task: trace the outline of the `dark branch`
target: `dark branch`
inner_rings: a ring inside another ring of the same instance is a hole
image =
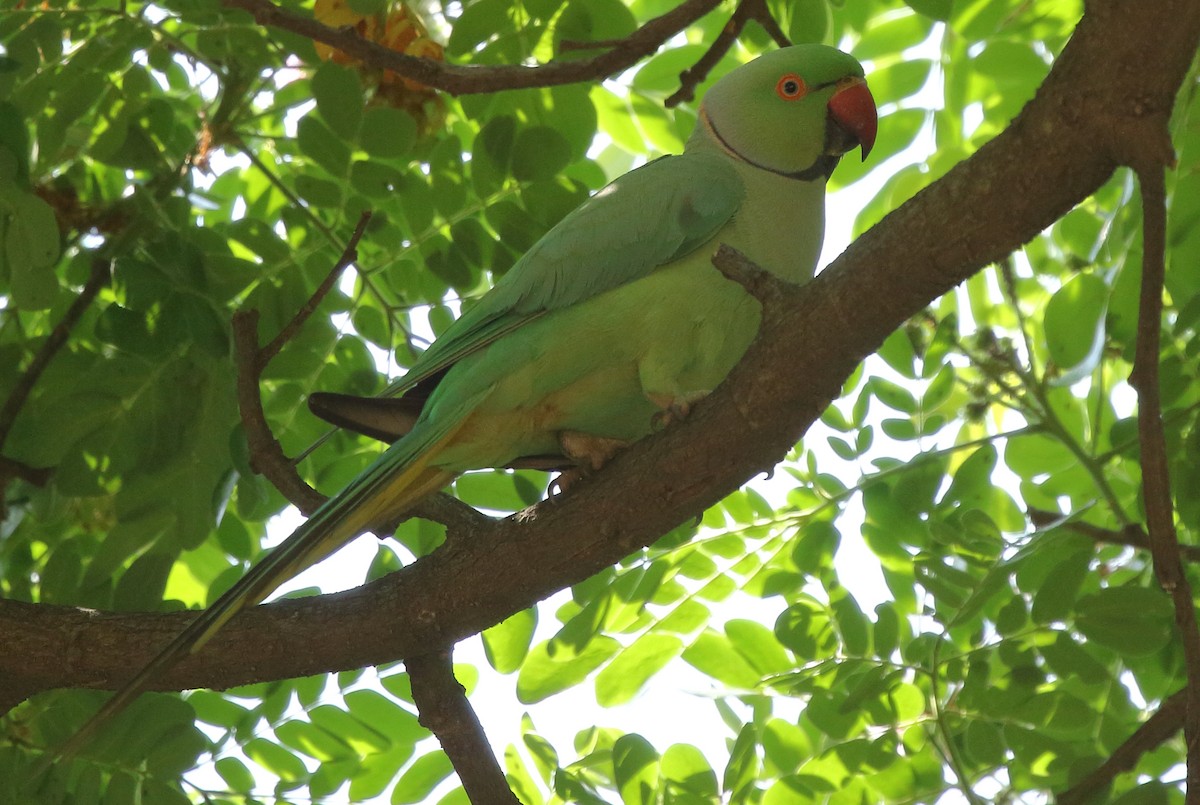
[[[1142,165],[1137,171],[1143,199],[1143,260],[1137,340],[1131,384],[1137,389],[1139,403],[1138,430],[1141,448],[1142,480],[1150,547],[1156,578],[1173,600],[1177,625],[1182,636],[1187,668],[1187,707],[1184,728],[1187,745],[1187,803],[1200,803],[1200,640],[1191,586],[1183,570],[1175,524],[1159,389],[1159,365],[1165,256],[1166,200],[1163,164]]]
[[[322,282],[305,303],[272,341],[258,352],[256,361],[259,374],[278,353],[296,334],[336,283],[344,270],[357,260],[357,247],[372,216],[372,212],[366,211],[361,214],[356,226],[339,259]]]
[[[7,458],[0,454],[0,491],[6,486],[7,479],[15,478],[38,487],[44,486],[49,480],[53,473],[52,468],[40,468],[30,466],[26,463]]]
[[[681,87],[664,102],[668,109],[694,99],[696,87],[703,82],[711,70],[729,50],[740,35],[746,23],[752,20],[758,21],[780,47],[786,47],[791,44],[768,9],[764,0],[741,0],[730,19],[705,53],[695,65],[680,74]]]
[[[108,280],[110,269],[110,261],[97,258],[91,263],[91,274],[78,295],[32,359],[0,409],[0,449],[1,451],[20,412],[26,403],[37,382],[54,357],[65,344],[72,330]],[[48,468],[36,468],[19,461],[0,456],[0,519],[4,518],[5,510],[3,495],[10,479],[15,478],[37,486],[44,486],[53,472]]]
[[[89,278],[76,298],[36,354],[0,410],[0,448],[5,443],[19,412],[24,405],[38,380],[53,358],[65,344],[71,331],[108,280],[110,265],[108,261],[97,259],[92,262]]]
[[[1064,515],[1030,508],[1027,512],[1032,523],[1039,528],[1058,526],[1098,542],[1120,545],[1146,550],[1151,548],[1149,536],[1142,528],[1135,524],[1131,524],[1120,529],[1109,529],[1079,520],[1064,520]],[[1178,546],[1182,558],[1189,562],[1200,562],[1200,546],[1183,544]]]
[[[265,418],[259,389],[260,365],[257,337],[258,312],[253,309],[235,314],[232,323],[237,371],[237,396],[240,414],[248,445],[251,468],[265,477],[294,505],[304,514],[310,514],[325,501],[325,497],[303,481],[275,438]]]
[[[370,66],[391,71],[432,88],[456,95],[494,92],[503,90],[550,86],[598,80],[620,73],[656,51],[662,44],[716,7],[721,0],[687,0],[667,13],[648,22],[611,49],[592,58],[541,65],[459,66],[396,52],[360,37],[352,30],[333,29],[310,18],[289,12],[265,0],[222,0],[224,5],[250,12],[258,23],[290,31],[334,47]]]
[[[754,297],[767,309],[780,304],[784,295],[783,291],[790,286],[771,273],[759,267],[738,250],[726,244],[721,244],[712,259],[713,265],[727,278],[741,285],[750,295]]]
[[[300,476],[294,463],[287,457],[266,420],[259,387],[262,361],[257,346],[258,311],[250,310],[235,314],[232,324],[237,372],[237,397],[242,425],[246,436],[252,469],[267,478],[278,491],[304,514],[309,515],[328,498],[306,483]],[[495,521],[456,499],[444,494],[427,497],[413,508],[407,516],[418,516],[447,526],[449,536],[479,534],[494,526]],[[380,523],[380,532],[390,534],[396,523]]]
[[[1101,800],[1095,798],[1120,774],[1134,769],[1140,758],[1174,736],[1183,725],[1186,713],[1188,693],[1186,689],[1177,692],[1165,700],[1157,711],[1128,738],[1118,746],[1102,764],[1069,789],[1059,794],[1055,800],[1060,805],[1083,805]]]
[[[451,650],[416,656],[405,661],[405,666],[410,678],[413,698],[419,713],[419,722],[436,736],[458,775],[470,802],[500,805],[507,803],[519,805],[519,801],[509,788],[506,778],[491,749],[481,724],[469,702],[464,689],[455,678]]]

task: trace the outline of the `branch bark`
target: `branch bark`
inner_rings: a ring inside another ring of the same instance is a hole
[[[568,497],[501,522],[486,540],[457,540],[399,572],[349,592],[269,604],[241,613],[205,648],[159,680],[158,689],[215,688],[382,663],[421,654],[476,633],[564,587],[588,578],[713,504],[753,475],[774,465],[837,394],[845,377],[910,315],[975,272],[1023,244],[1096,189],[1121,161],[1113,132],[1135,120],[1167,117],[1200,38],[1200,5],[1190,0],[1158,0],[1136,3],[1095,0],[1036,97],[1006,131],[858,240],[831,268],[805,287],[785,289],[782,303],[764,316],[760,337],[728,380],[687,419],[619,454],[603,472],[579,482]],[[193,617],[188,613],[110,613],[0,601],[0,671],[35,691],[64,686],[111,688]],[[1113,70],[1113,64],[1137,65],[1137,69]]]
[[[445,650],[410,658],[405,663],[411,684],[413,700],[419,710],[419,723],[434,733],[451,762],[471,802],[519,805],[519,801],[509,787],[503,771],[491,750],[482,726],[468,700],[464,689],[454,675],[451,650]]]
[[[588,59],[549,63],[544,65],[459,66],[397,52],[362,38],[353,31],[333,29],[310,18],[289,12],[266,0],[221,0],[225,6],[249,12],[259,24],[280,28],[332,46],[371,66],[385,69],[430,87],[455,95],[486,93],[514,89],[552,86],[596,80],[618,74],[653,53],[670,38],[719,5],[720,0],[687,0],[668,12],[652,20],[605,52]]]
[[[1159,371],[1166,226],[1166,198],[1163,164],[1137,162],[1137,172],[1142,190],[1144,218],[1143,235],[1144,253],[1135,362],[1132,380],[1139,399],[1138,428],[1142,459],[1142,482],[1150,547],[1157,579],[1174,603],[1176,622],[1181,634],[1187,666],[1187,706],[1185,712],[1184,729],[1187,746],[1187,804],[1200,803],[1200,696],[1200,638],[1191,586],[1183,569],[1175,525],[1159,387]]]
[[[1139,758],[1146,753],[1152,751],[1176,734],[1184,722],[1187,709],[1188,693],[1186,689],[1177,692],[1164,700],[1158,710],[1137,730],[1110,754],[1106,761],[1056,798],[1057,805],[1083,805],[1090,802],[1098,802],[1093,797],[1103,791],[1120,774],[1134,769]]]

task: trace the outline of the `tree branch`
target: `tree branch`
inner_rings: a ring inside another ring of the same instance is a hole
[[[363,212],[338,261],[298,312],[266,347],[258,349],[258,311],[249,310],[236,313],[232,321],[237,379],[236,387],[239,411],[247,441],[251,468],[268,479],[277,490],[303,513],[308,516],[328,498],[301,479],[294,463],[284,453],[265,418],[260,391],[261,374],[271,359],[292,339],[332,288],[340,275],[357,257],[357,246],[371,217],[370,212]],[[460,532],[473,535],[481,533],[496,522],[449,495],[429,496],[418,504],[404,517],[419,516],[447,526],[449,536]],[[396,522],[378,524],[382,533],[392,533]]]
[[[620,73],[656,51],[662,44],[716,7],[721,0],[686,0],[674,9],[650,21],[618,43],[616,47],[592,58],[541,65],[459,66],[396,52],[360,37],[352,30],[336,30],[311,19],[285,10],[265,0],[221,0],[225,6],[250,12],[257,23],[290,31],[334,47],[370,66],[388,70],[432,88],[456,95],[496,92],[502,90],[551,86],[596,80]]]
[[[409,658],[405,664],[411,683],[413,700],[418,710],[420,724],[434,733],[449,758],[471,802],[500,805],[507,803],[520,804],[509,787],[504,773],[492,752],[482,726],[468,700],[464,689],[455,678],[451,650],[446,650]]]
[[[1188,690],[1177,691],[1163,702],[1158,710],[1128,738],[1118,746],[1102,764],[1067,790],[1058,795],[1055,800],[1060,805],[1084,805],[1089,802],[1096,802],[1095,796],[1104,790],[1120,774],[1134,769],[1142,756],[1156,748],[1176,734],[1184,722],[1187,708]]]
[[[760,335],[729,379],[684,420],[618,454],[604,471],[579,482],[565,498],[500,522],[487,540],[456,540],[396,573],[345,593],[271,603],[242,612],[207,646],[157,681],[158,689],[215,688],[376,664],[427,653],[430,645],[449,645],[619,561],[698,513],[784,454],[838,393],[846,375],[898,325],[933,299],[1034,236],[1106,181],[1117,161],[1096,143],[1126,117],[1166,119],[1200,38],[1200,5],[1190,0],[1156,0],[1137,3],[1095,0],[1036,97],[1004,133],[886,218],[810,284],[783,290],[783,303],[764,316]],[[193,617],[191,613],[109,613],[0,600],[0,673],[27,681],[34,691],[65,686],[111,688]],[[1111,70],[1113,63],[1138,65],[1138,70]]]
[[[680,74],[680,89],[665,100],[665,106],[671,108],[694,99],[696,87],[703,82],[711,70],[729,50],[740,35],[746,23],[751,20],[758,21],[779,47],[786,47],[791,44],[766,5],[765,0],[741,0],[730,19],[705,53],[695,65]]]
[[[1156,576],[1163,589],[1172,597],[1187,663],[1187,704],[1184,728],[1187,746],[1187,803],[1200,803],[1200,638],[1191,586],[1183,570],[1175,525],[1159,389],[1159,368],[1165,252],[1166,200],[1163,165],[1142,163],[1137,170],[1143,198],[1143,261],[1136,349],[1131,383],[1137,391],[1139,404],[1138,429],[1141,448],[1143,493],[1150,547]]]
[[[24,405],[38,380],[53,358],[65,344],[71,331],[108,280],[110,265],[106,260],[97,259],[92,262],[89,277],[82,289],[40,348],[0,409],[0,448],[4,444],[21,409]]]
[[[1120,529],[1107,529],[1084,521],[1067,519],[1061,514],[1030,508],[1026,510],[1031,522],[1040,529],[1057,526],[1082,535],[1097,542],[1121,545],[1144,550],[1151,550],[1149,535],[1140,527],[1135,524],[1128,525]],[[1200,546],[1181,544],[1178,549],[1182,558],[1189,562],[1200,562]]]
[[[372,216],[371,211],[363,211],[339,259],[322,282],[305,303],[272,341],[259,351],[256,359],[257,369],[260,374],[285,344],[293,338],[333,287],[344,270],[357,260],[357,247]]]

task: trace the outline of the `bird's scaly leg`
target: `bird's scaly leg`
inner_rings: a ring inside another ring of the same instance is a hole
[[[559,432],[559,442],[564,454],[575,463],[575,467],[563,471],[551,482],[549,492],[553,495],[565,493],[572,485],[585,476],[599,470],[620,450],[628,446],[628,441],[598,436],[578,431],[565,430]]]
[[[647,398],[660,409],[652,418],[652,428],[656,431],[663,429],[673,423],[687,418],[690,413],[692,405],[710,394],[712,390],[698,390],[675,395],[656,393],[646,393]]]

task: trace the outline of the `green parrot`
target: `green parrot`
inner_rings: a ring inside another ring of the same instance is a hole
[[[825,182],[843,154],[861,145],[864,160],[876,137],[877,113],[860,64],[844,52],[820,45],[799,45],[769,53],[726,74],[704,96],[695,130],[681,155],[658,158],[612,182],[559,222],[428,349],[380,401],[328,395],[316,398],[314,409],[338,423],[396,441],[379,458],[198,617],[123,687],[71,741],[74,750],[175,661],[199,649],[239,610],[261,601],[285,580],[323,558],[363,531],[391,520],[468,469],[527,465],[578,472],[598,468],[613,452],[679,416],[722,381],[744,353],[758,330],[761,310],[757,301],[711,265],[716,246],[727,243],[782,279],[798,283],[811,279],[823,240]]]

